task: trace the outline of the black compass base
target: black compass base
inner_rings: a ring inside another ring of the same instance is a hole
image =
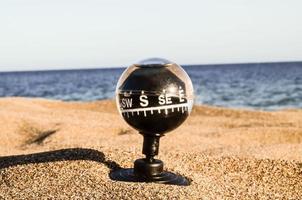
[[[129,168],[125,169],[119,169],[111,172],[109,175],[112,180],[127,182],[152,182],[156,183],[173,185],[186,186],[190,185],[190,183],[186,178],[171,172],[167,172],[165,171],[155,176],[150,177],[146,178],[147,177],[138,176],[134,173],[134,169],[132,168]]]

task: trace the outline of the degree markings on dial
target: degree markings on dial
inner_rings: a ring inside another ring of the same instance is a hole
[[[172,105],[160,106],[155,107],[141,108],[127,109],[120,111],[124,114],[125,113],[129,118],[129,113],[131,112],[133,116],[136,111],[137,115],[140,115],[140,112],[143,112],[145,118],[147,115],[147,111],[150,111],[151,115],[153,115],[155,109],[160,114],[162,109],[163,111],[164,109],[164,113],[167,115],[169,111],[170,108],[173,113],[175,108],[177,108],[178,113],[179,112],[181,108],[181,112],[184,113],[184,112],[189,110],[188,109],[189,104],[187,103],[183,103],[181,104],[176,104]]]

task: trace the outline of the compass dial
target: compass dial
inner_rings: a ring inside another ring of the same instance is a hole
[[[176,128],[185,121],[191,111],[193,104],[193,88],[191,80],[185,71],[178,65],[167,60],[157,58],[144,60],[127,68],[120,78],[116,89],[117,101],[117,105],[120,113],[126,122],[131,126],[141,132],[148,134],[162,134]]]

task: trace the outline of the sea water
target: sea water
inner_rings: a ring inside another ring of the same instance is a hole
[[[268,63],[246,64],[210,65],[205,65],[183,66],[191,78],[194,86],[196,104],[202,104],[229,107],[255,109],[274,110],[288,108],[302,108],[302,62],[293,62],[289,63]],[[0,97],[7,97],[11,96],[24,97],[38,97],[68,101],[90,101],[106,99],[111,99],[115,97],[115,87],[120,76],[124,68],[71,70],[53,71],[13,72],[0,73]]]

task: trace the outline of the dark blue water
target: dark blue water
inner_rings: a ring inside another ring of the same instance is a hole
[[[195,91],[195,102],[198,104],[205,104],[230,107],[240,107],[256,109],[273,110],[287,108],[302,108],[302,62],[294,63],[245,64],[227,65],[216,65],[186,66],[184,67],[192,79]],[[114,98],[114,92],[117,81],[124,69],[94,69],[92,70],[47,71],[41,72],[22,72],[0,73],[0,97],[8,96],[39,97],[72,101],[87,101]]]

